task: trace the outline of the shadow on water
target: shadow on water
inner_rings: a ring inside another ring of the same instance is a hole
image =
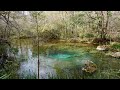
[[[119,60],[107,56],[106,57],[104,52],[99,52],[94,49],[96,48],[90,47],[78,47],[66,46],[62,44],[57,44],[53,45],[48,44],[41,46],[40,47],[40,70],[40,79],[47,79],[51,78],[56,79],[78,79],[88,78],[93,79],[115,78],[120,78],[119,75],[118,76],[120,66],[119,65],[120,61],[119,63],[120,58]],[[25,79],[26,78],[30,78],[32,79],[37,77],[37,46],[34,45],[31,40],[20,40],[22,41],[17,40],[17,45],[15,42],[14,46],[18,48],[17,59],[18,57],[20,62],[21,62],[19,70],[18,69],[19,78]],[[84,65],[87,60],[91,60],[92,61],[96,64],[98,68],[96,72],[93,74],[84,74],[81,69]],[[46,46],[47,45],[49,46]]]

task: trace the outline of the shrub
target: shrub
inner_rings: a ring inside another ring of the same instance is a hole
[[[120,51],[120,43],[116,42],[111,42],[113,43],[110,43],[111,48],[116,50],[119,51]]]
[[[71,43],[79,43],[81,41],[77,38],[72,38],[68,41]]]
[[[95,37],[94,36],[94,35],[90,33],[88,33],[84,35],[84,37],[89,38]]]
[[[47,42],[57,40],[61,39],[60,38],[60,32],[57,30],[54,29],[50,30],[45,30],[45,31],[41,33],[41,38],[42,36],[43,41],[49,41]]]
[[[110,39],[104,38],[95,38],[92,42],[92,43],[101,44],[109,44],[110,43]]]

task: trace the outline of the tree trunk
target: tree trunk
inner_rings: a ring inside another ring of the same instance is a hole
[[[39,78],[39,68],[40,64],[39,59],[39,37],[38,24],[38,12],[36,15],[36,27],[38,40],[37,39],[38,43],[37,41],[38,45],[38,80]]]

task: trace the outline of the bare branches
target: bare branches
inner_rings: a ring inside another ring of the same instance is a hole
[[[90,13],[86,12],[84,13],[90,18],[96,20],[96,17],[92,17]],[[91,11],[91,13],[92,13],[92,12]]]

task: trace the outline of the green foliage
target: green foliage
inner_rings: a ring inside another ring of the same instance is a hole
[[[24,76],[25,73],[24,73],[19,77],[22,79],[37,79],[37,75],[35,73],[32,75],[27,74],[27,75]]]
[[[113,42],[109,45],[114,49],[120,51],[120,43],[114,42]]]
[[[84,36],[84,37],[89,38],[91,38],[95,36],[91,33],[86,33]]]
[[[14,57],[10,57],[12,56],[7,57],[7,55],[8,53],[12,53],[16,54],[18,51],[18,49],[14,48],[10,47],[12,48],[8,47],[9,46],[4,43],[3,42],[1,46],[0,44],[0,55],[2,55],[2,54],[6,55],[6,58],[3,57],[2,59],[5,61],[3,62],[2,60],[3,63],[4,64],[0,65],[1,66],[0,71],[0,79],[6,79],[17,78],[17,72],[19,65],[18,61],[14,59],[16,58]],[[9,50],[10,52],[7,51]],[[1,61],[1,56],[0,59]]]
[[[11,47],[10,49],[10,53],[11,52],[15,54],[18,53],[18,48]]]
[[[57,30],[54,29],[50,30],[45,30],[45,31],[41,33],[41,38],[42,36],[43,41],[47,41],[58,40],[60,39],[60,32]]]
[[[4,75],[0,77],[0,79],[8,79],[10,75],[11,74],[4,74]]]
[[[50,42],[56,40],[64,39],[66,44],[67,39],[68,40],[72,39],[71,40],[70,42],[74,42],[73,44],[69,43],[69,45],[80,48],[79,43],[74,43],[80,41],[76,39],[80,34],[82,44],[91,39],[95,36],[95,43],[102,44],[104,44],[109,43],[110,39],[101,39],[101,37],[106,36],[115,31],[116,42],[110,44],[111,48],[117,51],[120,51],[120,43],[116,43],[120,41],[120,39],[119,35],[117,36],[119,33],[119,12],[115,12],[107,11],[103,12],[103,17],[101,11],[85,11],[88,13],[85,13],[82,11],[72,13],[72,14],[68,11],[67,15],[65,11],[61,14],[57,15],[56,13],[52,13],[49,15],[43,11],[30,11],[29,10],[30,14],[25,16],[19,13],[23,11],[10,11],[9,25],[4,21],[8,21],[8,17],[9,11],[0,11],[1,22],[0,29],[0,38],[8,39],[12,37],[24,38],[29,37],[37,38],[36,37],[39,32],[41,39],[42,37],[42,41]],[[116,67],[119,68],[119,63],[117,67],[117,64],[113,65],[116,61],[117,59],[113,61],[110,57],[109,59],[110,60],[106,62],[104,61],[108,59],[104,57],[101,58],[105,59],[103,61],[100,59],[102,61],[97,60],[103,56],[103,55],[100,56],[96,54],[97,53],[94,49],[93,52],[90,48],[89,52],[95,54],[99,58],[95,61],[98,62],[99,69],[96,73],[91,76],[87,75],[83,78],[120,78],[120,72],[117,68],[113,69],[112,67]],[[17,73],[16,73],[19,66],[19,62],[15,60],[15,57],[9,57],[4,65],[5,68],[1,69],[0,72],[0,79],[13,78],[18,78]],[[81,75],[79,74],[79,70],[75,69],[71,72],[69,76],[66,72],[66,74],[63,74],[64,69],[57,68],[56,67],[58,75],[54,78],[73,78],[81,78]],[[10,48],[8,44],[2,42],[2,39],[0,42],[0,55],[5,54],[10,50],[9,54],[10,53],[14,54],[18,53],[18,49],[16,48]],[[107,13],[109,17],[108,23],[109,23],[107,31],[102,32],[102,28],[106,27]],[[74,48],[70,47],[71,48],[65,48],[65,44],[62,45],[61,43],[61,48],[58,49],[63,50],[69,50],[73,52]],[[58,52],[54,46],[48,49],[52,52]],[[43,47],[45,48],[41,48],[40,53],[44,52],[49,47]],[[35,76],[32,76],[34,77],[28,75],[27,79],[35,78]],[[25,58],[23,54],[23,61],[24,59],[28,60],[26,56]],[[105,25],[101,25],[102,19]],[[38,27],[38,31],[36,31],[36,26],[39,26]],[[112,61],[114,62],[109,63],[107,62]],[[112,39],[112,35],[111,35],[111,41]],[[82,50],[77,49],[77,50],[81,51]],[[34,54],[37,55],[37,52]],[[75,38],[73,39],[70,38]],[[86,40],[83,39],[85,38]],[[36,50],[37,51],[37,47]]]
[[[112,16],[112,12],[110,11],[108,11],[109,18],[110,17]]]
[[[77,14],[73,16],[70,18],[71,24],[72,25],[76,24],[77,25],[81,25],[85,24],[84,19],[83,21],[84,14],[82,13],[78,14]]]
[[[4,44],[2,45],[0,45],[0,55],[2,55],[2,54],[7,52],[7,49],[8,45]]]
[[[18,79],[18,76],[17,71],[19,67],[19,62],[17,60],[13,59],[11,60],[13,61],[9,60],[12,58],[10,58],[9,57],[4,65],[4,68],[0,69],[0,78],[3,79]]]
[[[36,19],[36,17],[40,20],[44,20],[45,16],[43,13],[43,11],[31,11],[30,14],[33,18],[34,19]]]

